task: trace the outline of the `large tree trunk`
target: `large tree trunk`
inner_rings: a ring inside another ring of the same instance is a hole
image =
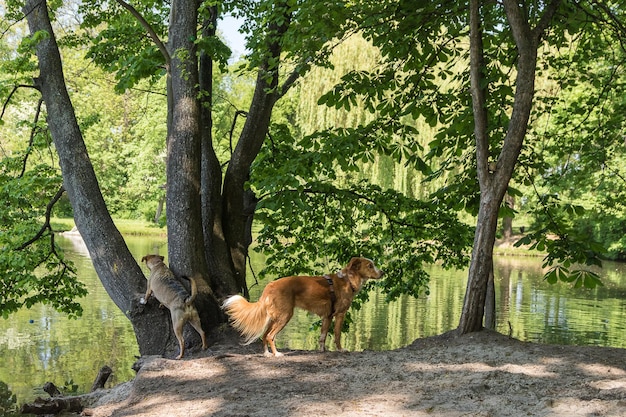
[[[171,62],[170,70],[172,115],[171,123],[168,127],[167,150],[167,201],[166,205],[168,238],[169,267],[176,276],[192,276],[200,272],[203,278],[198,284],[198,296],[195,302],[200,314],[205,333],[225,321],[211,287],[205,255],[205,246],[202,223],[201,172],[202,142],[199,91],[199,76],[197,54],[195,43],[198,19],[196,2],[185,0],[172,1],[170,20],[169,43]],[[188,335],[195,340],[198,334],[190,330]]]
[[[207,274],[206,264],[204,260],[204,245],[201,224],[200,171],[201,159],[200,110],[198,85],[199,81],[195,46],[193,41],[196,37],[197,9],[195,2],[180,0],[172,2],[169,36],[169,47],[171,59],[170,76],[172,93],[172,123],[168,126],[167,149],[167,182],[166,207],[168,238],[168,248],[170,268],[175,274],[189,276],[196,272]]]
[[[515,0],[504,0],[504,6],[518,52],[516,87],[513,108],[508,130],[500,153],[495,164],[491,162],[490,143],[487,114],[487,84],[483,71],[485,67],[482,38],[481,15],[481,0],[470,0],[470,73],[473,111],[475,120],[474,132],[476,141],[477,169],[480,192],[480,205],[465,299],[458,329],[460,333],[479,331],[483,328],[483,322],[489,277],[493,270],[493,248],[497,227],[497,215],[520,152],[528,125],[534,94],[535,71],[539,41],[560,4],[560,0],[554,0],[546,5],[544,14],[535,28],[531,29],[523,11]]]
[[[36,47],[40,73],[35,82],[41,93],[46,104],[48,125],[58,154],[65,187],[74,212],[74,219],[90,254],[95,269],[105,289],[114,302],[129,318],[135,329],[141,354],[157,354],[162,348],[162,325],[168,321],[167,313],[157,309],[140,314],[143,309],[138,303],[139,296],[145,290],[146,280],[140,268],[128,249],[123,238],[112,221],[101,193],[65,84],[60,54],[49,18],[46,1],[38,0],[30,0],[25,4],[24,11],[27,18],[31,35],[43,30],[50,36],[41,40]]]
[[[212,287],[218,297],[237,293],[239,288],[235,279],[235,273],[229,250],[224,233],[222,222],[222,173],[220,164],[212,144],[213,66],[213,58],[203,50],[200,54],[200,67],[199,76],[201,93],[200,97],[201,109],[202,165],[201,169],[202,220],[205,248],[207,248],[205,255]],[[217,7],[210,7],[210,19],[202,24],[202,37],[207,38],[216,36],[216,30],[218,14]]]

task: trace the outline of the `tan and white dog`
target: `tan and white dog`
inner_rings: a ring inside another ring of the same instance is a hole
[[[207,349],[205,334],[202,328],[199,316],[197,311],[193,304],[197,294],[197,286],[194,278],[190,276],[191,288],[191,294],[187,291],[180,281],[177,280],[172,272],[163,262],[164,257],[157,255],[147,255],[142,258],[142,262],[145,262],[150,272],[147,285],[147,289],[144,297],[140,299],[140,304],[146,304],[151,294],[164,306],[170,310],[173,329],[179,343],[179,354],[176,359],[182,358],[184,354],[183,326],[188,321],[200,335],[202,340],[202,348]]]
[[[373,261],[365,258],[355,257],[339,273],[322,276],[292,276],[278,279],[268,284],[257,302],[251,303],[239,295],[231,296],[223,302],[222,307],[230,317],[233,327],[240,332],[248,345],[261,336],[265,356],[283,356],[276,349],[274,339],[290,320],[296,307],[303,309],[318,315],[322,318],[322,325],[319,346],[319,351],[325,351],[325,343],[331,320],[335,317],[334,339],[337,350],[343,351],[340,339],[345,315],[351,304],[354,297],[368,279],[380,279],[384,273],[375,266]],[[267,350],[270,345],[271,353]]]

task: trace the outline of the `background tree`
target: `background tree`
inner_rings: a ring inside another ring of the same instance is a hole
[[[589,28],[573,39],[569,39],[571,56],[554,56],[550,61],[549,69],[543,72],[553,81],[545,88],[557,88],[560,93],[558,99],[546,103],[547,111],[537,132],[543,140],[528,149],[543,162],[531,166],[535,181],[527,205],[533,205],[533,229],[559,236],[570,236],[579,241],[591,238],[606,249],[605,256],[611,259],[624,259],[622,193],[624,187],[624,144],[623,140],[624,122],[620,115],[623,109],[624,85],[624,50],[622,40],[624,32],[622,8],[610,8],[598,3],[598,7],[582,9],[591,18],[584,24]],[[587,284],[593,277],[585,276],[573,282],[579,286]],[[553,282],[560,278],[569,279],[567,275],[556,272],[549,277]],[[548,249],[553,242],[539,239],[539,245]]]

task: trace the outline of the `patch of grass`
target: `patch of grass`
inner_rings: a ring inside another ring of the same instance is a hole
[[[524,236],[521,234],[512,236],[507,239],[501,238],[496,240],[494,247],[494,255],[498,255],[505,256],[509,255],[516,256],[529,256],[533,257],[544,256],[547,254],[546,253],[534,250],[529,249],[530,245],[515,246],[516,242]]]
[[[144,220],[114,219],[114,222],[120,232],[124,235],[147,236],[166,236],[167,233],[166,228]]]
[[[53,230],[56,232],[70,231],[75,225],[73,218],[57,218],[55,217],[50,219],[50,223]]]
[[[143,236],[166,236],[166,228],[154,224],[143,220],[114,219],[115,224],[122,235]],[[71,230],[75,225],[74,218],[52,218],[51,223],[53,230],[59,232]]]

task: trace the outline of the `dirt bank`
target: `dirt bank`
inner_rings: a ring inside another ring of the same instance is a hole
[[[115,389],[84,413],[93,416],[384,416],[626,416],[626,350],[609,348],[541,345],[521,342],[490,331],[458,337],[451,333],[415,341],[412,345],[398,350],[381,352],[288,352],[283,358],[266,358],[261,355],[261,345],[239,346],[231,335],[204,352],[181,361],[159,358],[148,359],[134,380]]]

